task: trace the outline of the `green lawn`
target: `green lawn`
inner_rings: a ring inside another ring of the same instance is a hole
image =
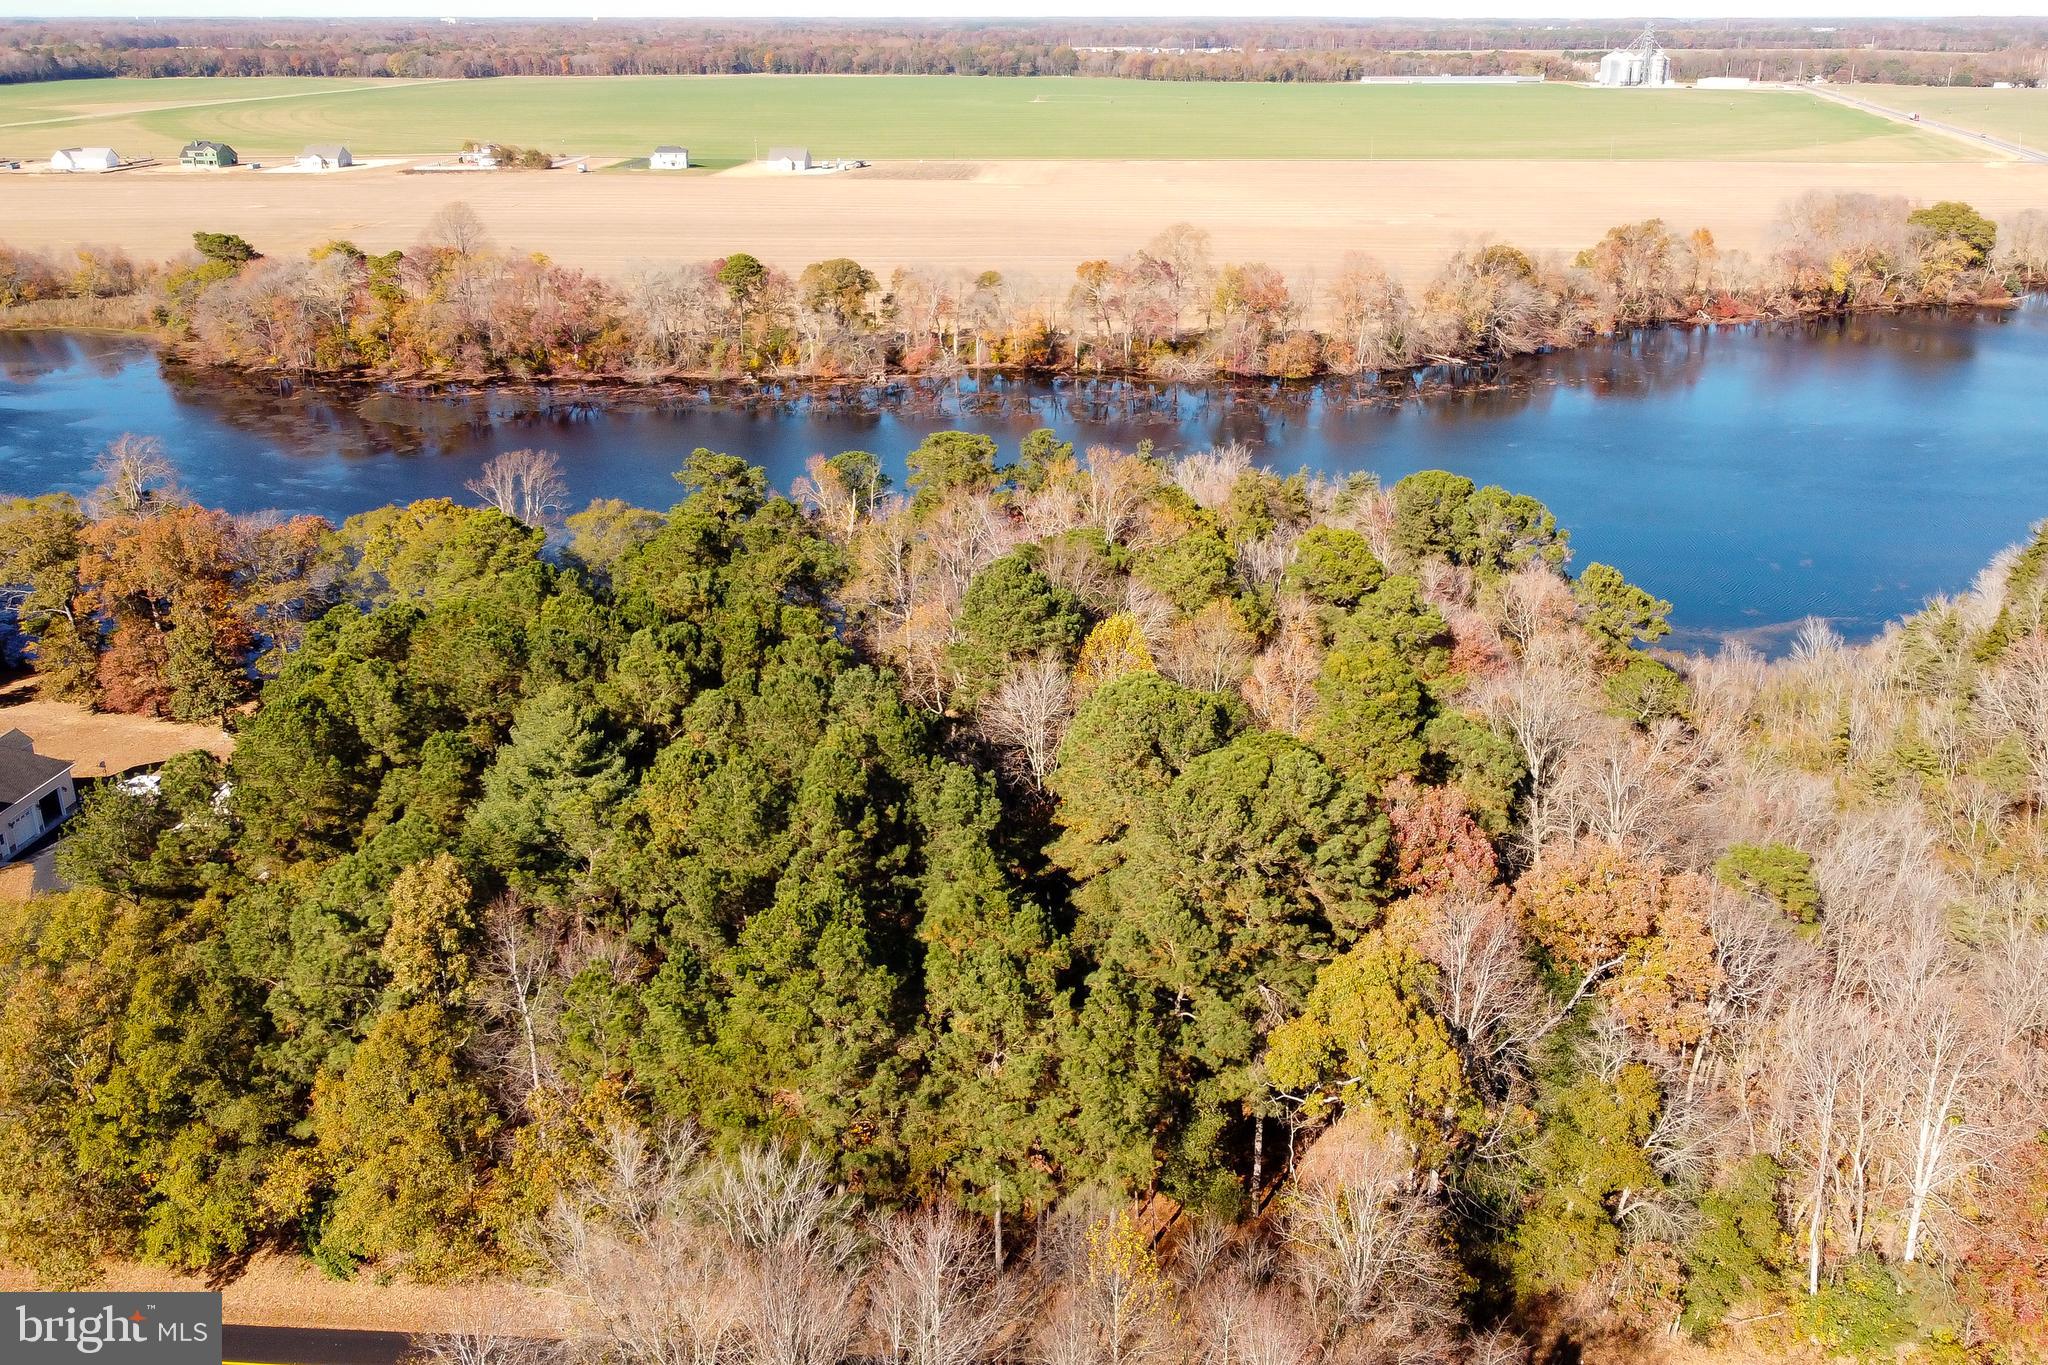
[[[1560,158],[1927,161],[1968,156],[1949,141],[1794,92],[1594,91],[1561,85],[1492,87],[1200,84],[1052,78],[828,77],[512,78],[403,84],[277,79],[245,80],[93,81],[0,88],[0,143],[107,142],[129,155],[166,155],[197,136],[227,141],[247,156],[278,156],[310,142],[341,141],[360,154],[436,152],[479,137],[594,155],[641,155],[658,142],[679,142],[714,167],[747,160],[775,144],[802,143],[820,157],[991,159],[1013,158],[1358,158],[1399,159]],[[20,120],[61,116],[67,123],[22,127]]]
[[[1847,92],[1876,104],[1937,119],[1959,127],[2035,147],[2048,148],[2048,89],[1995,90],[1982,88],[1953,88],[1918,86],[1858,86]]]

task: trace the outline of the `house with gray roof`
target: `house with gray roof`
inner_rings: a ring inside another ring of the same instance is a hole
[[[11,861],[76,812],[78,803],[70,762],[38,754],[31,739],[17,728],[0,733],[0,864]]]

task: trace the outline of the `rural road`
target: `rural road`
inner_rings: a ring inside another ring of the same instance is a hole
[[[1823,98],[1914,127],[1941,133],[1969,144],[2002,152],[2019,160],[2034,163],[2048,162],[2048,152],[1960,126],[1924,117],[1915,118],[1910,112],[1895,109],[1830,89],[1809,87]]]
[[[412,1339],[404,1333],[300,1328],[247,1326],[226,1323],[223,1328],[223,1360],[241,1365],[401,1365],[412,1353]]]

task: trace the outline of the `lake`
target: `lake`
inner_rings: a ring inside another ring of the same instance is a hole
[[[860,447],[880,454],[900,478],[904,453],[930,432],[955,427],[997,435],[1008,449],[1037,425],[1076,441],[1186,451],[1242,440],[1272,469],[1398,476],[1439,467],[1542,498],[1571,532],[1575,562],[1605,561],[1674,604],[1675,643],[1702,646],[1737,635],[1773,651],[1805,616],[1824,616],[1849,637],[1866,637],[1934,594],[1962,590],[1988,559],[2048,512],[2048,402],[2034,386],[2048,381],[2048,305],[1998,314],[1873,316],[1818,324],[1691,330],[1666,329],[1460,376],[1427,375],[1394,383],[1189,387],[1011,380],[810,394],[497,389],[431,397],[288,384],[166,364],[140,339],[57,332],[0,333],[0,492],[86,491],[93,454],[125,431],[160,437],[195,498],[236,511],[316,512],[335,520],[383,503],[442,495],[467,500],[464,484],[492,454],[531,445],[559,452],[575,505],[603,496],[664,508],[679,495],[670,475],[700,445],[749,458],[786,489],[810,455]]]

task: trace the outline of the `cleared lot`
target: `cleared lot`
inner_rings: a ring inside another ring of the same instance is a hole
[[[1642,164],[1570,162],[1018,162],[948,163],[941,179],[916,179],[916,163],[824,177],[527,173],[466,176],[405,175],[386,167],[337,176],[130,174],[94,177],[0,176],[9,209],[0,236],[17,245],[60,248],[99,242],[156,258],[189,248],[193,229],[239,232],[270,253],[298,251],[341,236],[373,251],[412,245],[436,210],[456,199],[472,204],[501,245],[544,252],[563,262],[613,274],[646,263],[705,259],[744,249],[786,269],[845,254],[881,272],[900,265],[999,271],[1065,285],[1080,260],[1129,252],[1174,221],[1208,228],[1220,256],[1327,275],[1348,250],[1371,252],[1412,283],[1427,275],[1452,246],[1489,234],[1535,249],[1579,250],[1615,224],[1659,215],[1678,227],[1708,226],[1725,249],[1760,250],[1781,204],[1807,189],[1893,192],[1924,201],[1961,197],[1996,218],[2027,207],[2048,209],[2048,166],[1982,162],[1892,166],[1782,163],[1663,162],[1647,175]]]

